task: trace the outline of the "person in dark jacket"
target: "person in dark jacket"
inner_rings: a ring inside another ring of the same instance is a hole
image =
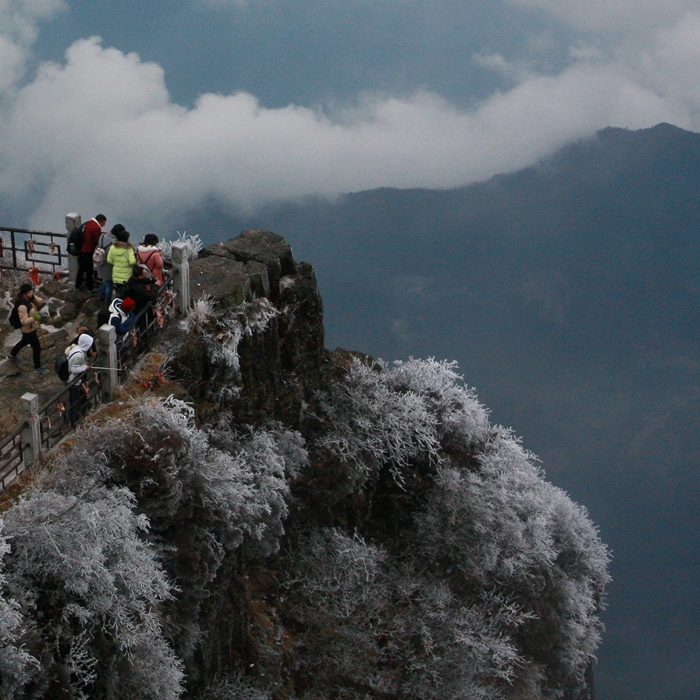
[[[126,334],[134,323],[135,317],[133,310],[135,306],[133,299],[127,297],[126,299],[115,298],[109,308],[110,317],[108,322],[115,327],[117,335],[122,335]]]
[[[84,279],[88,291],[92,291],[94,286],[93,254],[97,246],[103,228],[107,222],[106,215],[99,214],[87,222],[83,231],[83,239],[78,258],[78,268],[75,286],[76,290],[81,289]]]
[[[152,278],[145,267],[141,265],[136,265],[133,270],[133,274],[126,284],[126,288],[128,296],[133,299],[136,305],[134,310],[137,315],[143,309],[151,302],[156,300],[157,296],[155,289],[156,280]]]

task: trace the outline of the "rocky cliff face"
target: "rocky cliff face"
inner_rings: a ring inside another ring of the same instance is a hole
[[[13,552],[4,558],[8,611],[22,610],[25,618],[7,616],[7,646],[0,645],[0,669],[11,669],[0,688],[8,697],[178,698],[184,689],[189,697],[258,700],[339,698],[392,700],[592,698],[591,658],[600,640],[600,613],[607,576],[607,553],[585,511],[545,481],[535,462],[508,430],[490,424],[487,412],[448,362],[414,360],[386,367],[359,353],[324,350],[321,300],[312,267],[295,261],[288,243],[273,233],[251,230],[228,242],[210,246],[190,268],[194,301],[188,319],[165,335],[152,357],[166,357],[167,383],[149,397],[135,398],[135,387],[50,460],[50,467],[5,515],[6,536],[14,537]]]
[[[173,364],[173,370],[197,402],[200,418],[206,421],[223,409],[230,411],[234,421],[241,425],[275,419],[293,427],[299,424],[302,407],[313,399],[314,394],[327,385],[331,355],[324,349],[323,307],[313,268],[307,263],[295,261],[291,247],[283,238],[273,233],[248,229],[233,240],[208,246],[191,267],[191,287],[194,300],[209,299],[220,321],[207,333],[192,335],[179,350]],[[210,351],[216,341],[229,344],[232,352],[238,355],[238,362],[217,362]],[[261,317],[265,317],[264,328],[259,325]],[[226,386],[227,392],[222,396],[221,387]]]
[[[425,514],[427,496],[443,478],[439,467],[460,462],[477,471],[500,429],[489,428],[479,441],[446,431],[434,460],[417,449],[397,473],[398,456],[362,447],[356,455],[346,446],[353,436],[326,440],[333,414],[357,385],[359,366],[378,376],[383,372],[369,357],[340,349],[331,354],[323,345],[322,303],[312,266],[295,261],[290,247],[279,235],[250,229],[234,240],[209,246],[191,268],[196,299],[209,298],[215,307],[216,327],[188,338],[172,363],[173,371],[196,400],[200,421],[215,421],[223,414],[233,425],[265,425],[275,420],[302,433],[310,458],[301,476],[292,482],[293,504],[287,523],[286,553],[298,546],[298,539],[309,528],[369,539],[402,560],[415,542],[416,525]],[[191,675],[216,673],[227,656],[254,669],[279,689],[280,696],[314,686],[307,676],[325,655],[314,645],[335,643],[327,638],[329,631],[309,633],[313,624],[284,605],[290,575],[282,570],[295,564],[285,556],[247,566],[239,551],[220,571],[202,608],[203,624],[212,633],[199,649]],[[495,696],[534,697],[548,685],[568,698],[593,699],[592,667],[579,648],[577,669],[553,662],[560,639],[556,619],[542,613],[544,592],[555,573],[543,571],[535,621],[522,621],[519,645],[531,665],[540,667],[531,678],[513,671],[510,685],[489,681]],[[361,676],[375,674],[382,662],[355,657],[356,670],[327,679],[326,693],[346,681],[365,697],[431,697],[431,692],[416,679],[416,689],[408,692],[395,677],[382,692]],[[382,422],[393,409],[352,406],[362,399],[370,404],[376,389],[365,388],[346,406],[350,428],[360,440],[372,432],[371,421]],[[233,312],[239,320],[236,351],[238,361],[223,362],[221,353],[212,349],[218,341],[231,344],[231,329],[225,318]],[[390,388],[390,393],[423,392],[436,404],[445,399],[437,386],[410,386],[410,379]],[[450,595],[464,594],[474,586],[474,568],[457,584],[453,568],[443,563],[453,589]],[[317,608],[342,639],[348,632],[320,600]],[[453,387],[451,410],[469,412],[464,397]],[[458,683],[452,692],[477,692],[477,685],[465,680],[461,691]],[[409,434],[414,429],[407,415],[404,424],[395,427]],[[550,679],[532,680],[549,664]],[[522,595],[522,583],[508,589],[508,595]],[[313,596],[293,605],[314,607]],[[365,653],[382,657],[381,644]],[[449,409],[443,407],[436,423],[444,422]],[[259,322],[261,301],[267,310],[263,324]],[[437,385],[455,380],[447,371]],[[439,570],[437,550],[428,557]],[[422,636],[416,631],[416,638],[404,639],[409,646]],[[518,545],[526,549],[539,545],[522,542]],[[400,435],[380,438],[400,442]],[[455,652],[445,643],[445,657]],[[367,614],[360,605],[354,614]],[[336,393],[344,381],[351,385]],[[462,556],[453,550],[446,558]],[[601,589],[594,595],[599,605]],[[354,657],[349,648],[341,653]],[[468,508],[460,517],[469,518]],[[431,613],[413,610],[416,615]]]

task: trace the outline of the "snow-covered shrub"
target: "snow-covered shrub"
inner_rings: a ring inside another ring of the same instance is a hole
[[[211,436],[195,425],[193,408],[183,402],[170,398],[134,404],[129,420],[112,420],[97,426],[88,426],[61,472],[62,478],[80,483],[91,477],[127,488],[136,495],[140,509],[150,520],[149,538],[158,549],[167,573],[181,587],[172,603],[163,606],[169,630],[173,630],[176,649],[185,659],[193,652],[200,633],[198,620],[201,603],[209,594],[206,587],[215,579],[225,557],[246,542],[245,552],[251,556],[266,556],[277,550],[287,512],[288,486],[284,470],[298,470],[305,457],[299,438],[279,427],[239,434],[216,432]]]
[[[426,360],[417,360],[412,358],[407,362],[397,361],[386,374],[386,384],[396,391],[414,393],[421,397],[427,409],[436,420],[436,429],[443,449],[464,450],[485,443],[489,426],[487,410],[478,402],[474,391],[463,385],[463,377],[456,372],[457,362],[437,361],[433,358]]]
[[[368,544],[358,535],[349,537],[337,529],[316,531],[305,536],[290,557],[292,568],[291,578],[287,585],[302,583],[307,607],[302,606],[300,612],[302,620],[309,621],[315,619],[319,610],[323,611],[324,623],[353,618],[359,611],[376,613],[387,602],[377,595],[372,585],[380,575],[380,568],[386,559],[386,554],[376,547]]]
[[[430,412],[423,398],[414,392],[394,389],[389,383],[386,372],[367,366],[355,359],[342,382],[335,384],[328,395],[319,396],[320,411],[329,428],[318,440],[317,444],[341,460],[350,463],[361,473],[367,475],[377,471],[386,464],[397,482],[402,482],[402,471],[412,459],[421,456],[436,458],[439,445],[437,437],[437,417]]]
[[[179,698],[183,671],[172,650],[163,639],[157,608],[171,597],[171,588],[151,546],[142,536],[149,526],[146,517],[135,513],[135,498],[127,489],[109,488],[88,478],[77,492],[73,481],[63,484],[54,476],[54,489],[43,488],[41,482],[23,496],[5,515],[6,532],[12,543],[12,552],[7,558],[7,585],[24,609],[41,611],[35,622],[45,648],[50,652],[54,663],[65,666],[71,691],[78,698],[102,695],[112,698]],[[127,687],[138,688],[137,696],[128,692]]]
[[[10,700],[19,696],[19,692],[25,685],[37,672],[39,668],[39,662],[23,648],[20,639],[22,630],[23,618],[18,602],[11,597],[5,597],[6,581],[3,574],[4,564],[3,560],[10,548],[3,534],[3,524],[0,519],[0,697]]]
[[[271,319],[279,316],[279,312],[264,296],[249,302],[244,302],[238,306],[219,314],[215,313],[213,300],[205,295],[193,304],[187,315],[184,326],[188,333],[201,337],[206,344],[209,357],[212,364],[225,366],[237,373],[241,365],[238,350],[239,345],[242,340],[266,329]]]
[[[184,322],[184,330],[188,333],[196,335],[202,333],[214,315],[214,302],[212,296],[205,294],[192,303],[188,310]]]
[[[164,240],[160,241],[157,246],[161,252],[164,262],[172,263],[172,249],[173,243],[186,243],[185,254],[186,261],[196,260],[203,246],[203,242],[198,234],[190,235],[185,231],[181,232],[177,232],[178,237],[175,241]]]
[[[238,347],[242,339],[264,331],[270,320],[279,315],[279,311],[265,298],[261,297],[250,302],[245,302],[217,318],[216,328],[209,346],[210,358],[214,364],[225,364],[235,372],[239,370],[240,362]]]
[[[426,560],[449,567],[470,584],[515,595],[525,611],[537,617],[527,624],[527,633],[520,635],[524,652],[546,667],[549,688],[561,688],[573,680],[580,681],[600,640],[601,625],[598,618],[604,588],[609,579],[607,571],[608,555],[584,509],[571,501],[564,492],[545,481],[533,459],[507,430],[499,429],[480,459],[480,469],[441,467],[423,512],[416,517],[418,543]]]
[[[259,688],[251,681],[244,677],[225,677],[216,680],[209,683],[204,691],[195,696],[196,700],[271,700],[272,694],[265,690]]]
[[[301,684],[310,686],[300,697],[306,700],[325,697],[342,689],[343,697],[360,699],[366,697],[399,697],[415,700],[441,700],[445,698],[500,698],[502,689],[512,681],[522,661],[515,640],[515,634],[532,616],[523,612],[514,601],[498,595],[485,596],[472,604],[466,604],[450,590],[448,584],[415,568],[410,560],[392,561],[387,552],[356,535],[351,537],[334,528],[299,537],[298,547],[289,552],[290,572],[288,581],[293,603],[291,611],[297,625],[303,625],[304,633],[300,644],[304,678]]]

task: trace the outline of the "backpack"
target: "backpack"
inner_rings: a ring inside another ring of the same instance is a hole
[[[106,257],[106,252],[104,248],[98,246],[93,253],[92,259],[95,266],[100,266],[104,264]]]
[[[76,349],[83,354],[76,344],[71,344],[66,349],[63,354],[58,356],[54,364],[54,368],[59,378],[64,382],[68,380],[70,376],[70,367],[69,363],[70,359],[75,353]]]
[[[84,229],[87,223],[87,221],[80,226],[74,229],[69,235],[67,245],[67,252],[73,256],[78,256],[83,243],[83,237]]]
[[[54,367],[55,371],[59,378],[63,381],[67,381],[70,375],[68,358],[64,354],[60,354],[55,361]]]
[[[18,309],[20,305],[24,305],[29,311],[29,308],[27,304],[23,302],[14,304],[11,312],[8,319],[11,326],[16,329],[21,329],[21,322],[19,316]]]

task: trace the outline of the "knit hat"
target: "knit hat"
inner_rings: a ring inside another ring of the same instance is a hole
[[[127,297],[122,301],[121,308],[124,312],[128,312],[132,311],[135,307],[135,301],[131,298]]]

